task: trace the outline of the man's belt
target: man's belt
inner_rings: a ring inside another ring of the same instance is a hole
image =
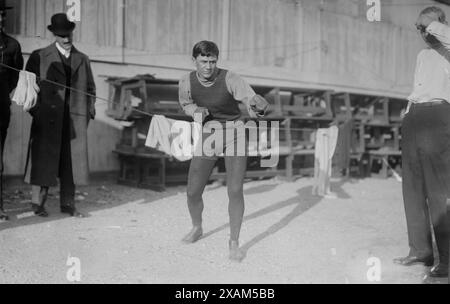
[[[412,105],[416,107],[426,107],[442,105],[449,105],[449,103],[445,100],[432,100],[432,101],[420,103],[413,103]]]

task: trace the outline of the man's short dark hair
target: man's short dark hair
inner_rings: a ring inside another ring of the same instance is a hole
[[[213,42],[204,40],[197,43],[193,48],[193,52],[192,54],[193,58],[197,58],[199,55],[208,57],[211,56],[219,57],[219,49],[217,45]]]
[[[428,7],[421,11],[420,15],[424,15],[430,13],[435,13],[438,17],[439,22],[441,22],[442,23],[446,21],[446,17],[444,12],[441,8],[433,6],[429,7]]]

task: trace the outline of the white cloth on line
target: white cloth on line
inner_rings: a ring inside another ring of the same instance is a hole
[[[36,82],[36,74],[26,71],[20,71],[17,86],[13,95],[12,100],[19,106],[23,106],[24,111],[28,111],[36,105],[39,91],[40,91],[38,86]]]
[[[315,153],[314,180],[314,185],[312,191],[314,195],[325,196],[331,194],[331,189],[330,184],[332,164],[332,158],[334,154],[336,148],[339,130],[337,126],[330,126],[332,127],[318,129],[316,136]]]
[[[194,152],[194,143],[198,142],[198,138],[200,138],[201,126],[199,123],[176,120],[167,118],[161,115],[154,115],[152,118],[145,144],[148,147],[154,148],[175,158],[180,161],[186,161],[192,159]]]

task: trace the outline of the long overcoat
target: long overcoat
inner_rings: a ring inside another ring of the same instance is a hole
[[[66,94],[66,73],[55,43],[47,47],[33,52],[26,66],[26,70],[35,73],[39,78],[39,84],[40,89],[37,104],[30,112],[33,118],[30,135],[29,150],[25,175],[25,180],[33,185],[44,186],[56,186],[59,168],[64,112],[64,106]],[[89,58],[73,47],[71,51],[71,76],[70,105],[70,128],[72,164],[74,181],[76,185],[87,185],[89,178],[87,126],[91,117],[90,113],[95,102],[95,98],[82,93],[85,92],[92,95],[96,95],[96,89],[90,64]],[[50,82],[55,82],[62,85],[57,85]]]
[[[6,140],[7,132],[10,120],[10,107],[11,101],[9,96],[13,89],[16,87],[19,75],[18,72],[0,65],[0,172],[3,172],[3,159],[4,141]],[[13,38],[0,31],[0,63],[11,67],[20,70],[23,68],[23,58],[20,44]]]

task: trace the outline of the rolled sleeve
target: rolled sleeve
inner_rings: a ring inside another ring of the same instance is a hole
[[[185,76],[179,81],[179,103],[186,115],[193,117],[194,113],[197,109],[198,107],[194,102],[191,96],[190,89],[190,83],[189,74]]]
[[[234,99],[243,103],[246,107],[250,116],[254,118],[259,117],[251,108],[250,101],[257,95],[251,87],[244,79],[234,72],[228,71],[226,78],[226,84],[229,92],[233,95]]]

